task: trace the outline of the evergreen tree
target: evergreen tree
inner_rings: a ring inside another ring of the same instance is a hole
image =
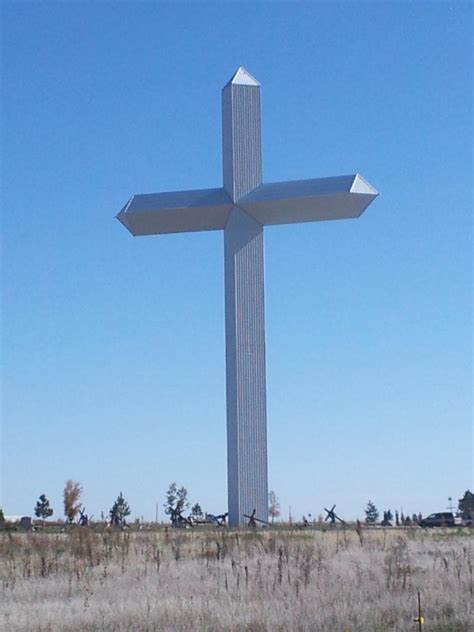
[[[366,516],[365,521],[368,524],[374,524],[377,522],[379,515],[378,511],[373,502],[369,500],[365,512]]]
[[[201,507],[199,503],[195,503],[191,509],[191,514],[194,519],[198,519],[198,520],[203,518],[203,512]]]
[[[129,506],[123,497],[122,491],[120,492],[109,513],[112,525],[117,526],[122,528],[125,524],[125,518],[130,515],[131,511]]]
[[[41,494],[37,502],[35,507],[34,512],[37,517],[42,519],[44,525],[46,519],[53,515],[53,510],[50,506],[50,503],[45,494]]]
[[[5,518],[4,513],[1,507],[0,508],[0,527],[4,525],[5,523]]]
[[[462,499],[459,499],[458,509],[462,512],[462,517],[466,520],[474,518],[474,494],[468,490],[467,490],[464,495]]]

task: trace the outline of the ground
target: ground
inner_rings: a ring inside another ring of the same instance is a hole
[[[73,527],[64,533],[0,533],[0,574],[1,590],[0,629],[11,632],[164,631],[199,630],[257,631],[372,632],[417,630],[417,594],[420,590],[424,620],[423,632],[467,632],[474,629],[472,532],[466,529],[424,530],[419,528],[354,530],[350,528],[297,530],[282,528],[238,531],[206,528],[184,530],[163,529],[115,531],[109,529]]]

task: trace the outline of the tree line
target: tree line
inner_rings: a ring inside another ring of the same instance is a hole
[[[198,522],[204,522],[208,516],[197,501],[192,506],[188,499],[188,490],[183,486],[179,486],[175,483],[171,483],[166,493],[164,507],[165,514],[169,516],[172,524],[176,527],[179,520]],[[68,524],[78,523],[86,527],[92,518],[87,515],[81,500],[83,488],[79,482],[70,479],[65,482],[63,493],[63,512]],[[126,519],[131,515],[131,508],[121,491],[109,510],[107,519],[101,514],[101,522],[107,522],[112,526],[123,528],[126,524]],[[397,526],[419,524],[422,518],[421,513],[409,515],[397,510],[394,513],[389,509],[383,512],[383,518],[379,523],[385,526],[390,526],[394,521]],[[468,521],[474,519],[474,494],[468,489],[458,503],[458,510],[461,516]],[[34,515],[45,524],[47,519],[53,515],[54,511],[47,496],[43,493],[39,497],[34,508]],[[281,515],[279,499],[274,491],[269,491],[269,500],[268,511],[271,523]],[[380,518],[379,511],[373,502],[369,500],[365,509],[365,523],[369,525],[377,524]],[[0,525],[5,522],[4,514],[0,506]],[[190,513],[186,518],[182,515],[190,509]],[[308,523],[304,516],[303,522]]]

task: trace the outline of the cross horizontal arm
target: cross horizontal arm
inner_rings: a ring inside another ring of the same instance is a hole
[[[134,236],[223,229],[226,223],[233,204],[230,198],[223,188],[218,188],[149,194],[134,195],[116,217],[129,231]]]
[[[256,188],[237,202],[238,206],[263,225],[283,224],[359,217],[368,206],[377,196],[378,192],[358,174],[353,175],[296,181],[291,181],[267,184],[262,184]]]

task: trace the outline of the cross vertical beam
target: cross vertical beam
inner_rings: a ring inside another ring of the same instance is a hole
[[[224,233],[225,280],[226,366],[227,424],[228,485],[229,523],[235,526],[243,522],[243,514],[250,514],[255,510],[260,519],[267,520],[268,503],[265,359],[264,284],[263,227],[239,208],[234,207]]]
[[[224,188],[235,203],[224,230],[226,362],[228,492],[229,522],[232,526],[243,523],[243,514],[251,514],[255,510],[260,519],[267,520],[268,501],[265,354],[264,288],[263,226],[238,206],[238,200],[261,184],[261,148],[260,85],[245,71],[240,69],[222,91],[223,148],[223,166]]]

